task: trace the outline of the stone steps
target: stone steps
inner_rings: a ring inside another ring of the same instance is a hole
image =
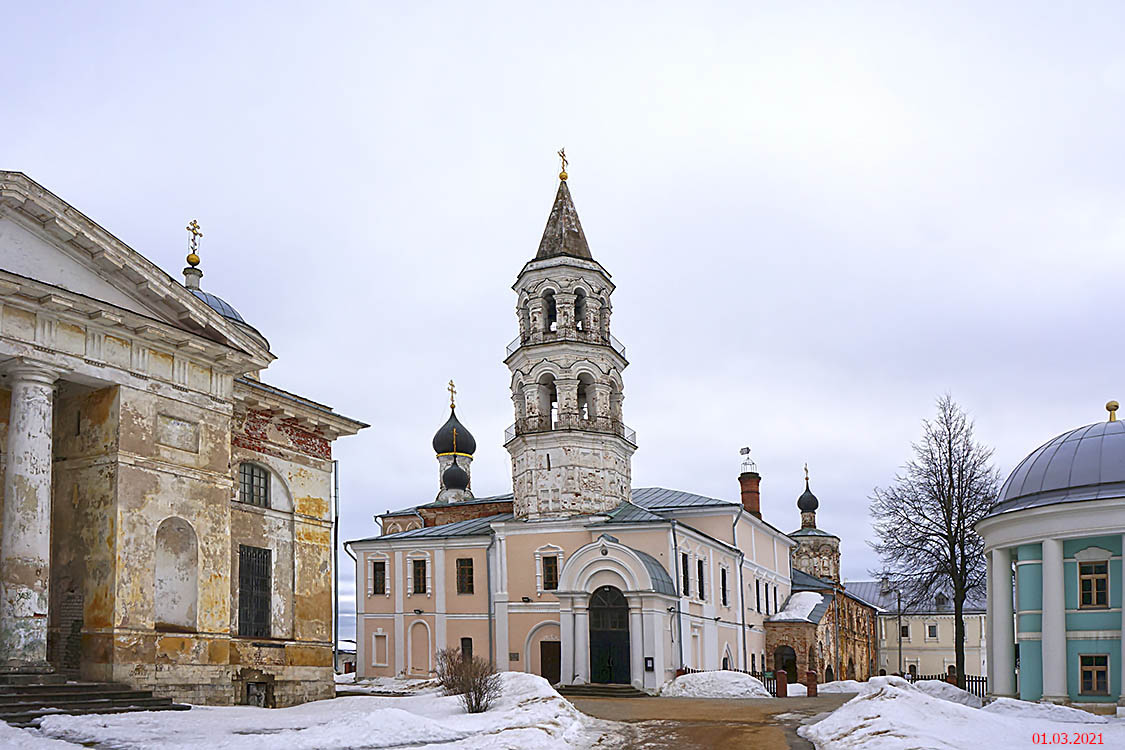
[[[154,697],[151,691],[136,689],[123,684],[86,682],[59,682],[51,680],[36,683],[18,684],[0,684],[0,719],[14,726],[23,727],[35,726],[44,716],[60,714],[74,715],[111,714],[143,711],[188,710],[190,706],[173,703],[170,698]]]
[[[567,685],[558,687],[558,692],[565,697],[596,697],[619,698],[629,698],[650,697],[648,693],[637,689],[630,685],[588,683],[583,685]]]

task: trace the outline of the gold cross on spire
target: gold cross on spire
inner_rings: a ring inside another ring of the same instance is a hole
[[[809,473],[807,461],[804,465],[804,469],[806,484],[810,483],[809,482]]]
[[[451,409],[455,408],[455,397],[456,391],[453,379],[450,379],[447,390],[450,392],[450,405]]]
[[[566,181],[568,176],[566,171],[568,164],[565,152],[565,146],[557,152],[561,162],[561,167],[559,177],[561,181]]]
[[[197,251],[199,238],[203,236],[197,220],[193,219],[186,228],[191,235],[190,244],[190,251],[187,257],[187,261],[190,266],[194,267],[198,265],[200,261]]]

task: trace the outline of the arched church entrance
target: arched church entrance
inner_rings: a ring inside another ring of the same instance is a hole
[[[594,591],[589,601],[589,629],[591,681],[597,683],[630,684],[629,640],[629,617],[628,604],[622,592],[614,586],[602,586]]]
[[[775,650],[774,659],[774,670],[785,670],[789,681],[793,682],[797,682],[796,673],[797,667],[795,650],[789,646],[780,646]]]

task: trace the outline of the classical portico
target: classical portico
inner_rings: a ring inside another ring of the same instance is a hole
[[[0,669],[7,671],[49,671],[47,656],[47,626],[50,544],[53,406],[54,384],[61,373],[60,369],[27,357],[14,357],[3,365],[4,383],[11,392],[9,412],[3,499],[3,524],[0,539],[0,654],[4,654]]]

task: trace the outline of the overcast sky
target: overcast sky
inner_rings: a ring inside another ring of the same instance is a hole
[[[1125,8],[1115,3],[800,3],[492,3],[107,3],[10,3],[2,10],[7,71],[0,89],[0,168],[23,170],[179,279],[190,218],[202,224],[202,287],[225,298],[268,337],[278,359],[262,377],[373,425],[340,443],[344,539],[373,535],[373,514],[433,500],[439,479],[429,439],[447,417],[447,380],[459,385],[459,414],[478,440],[472,483],[478,496],[510,491],[510,466],[501,435],[513,418],[503,347],[518,333],[511,283],[535,251],[556,190],[557,148],[567,147],[571,189],[593,254],[614,275],[614,333],[627,347],[625,419],[638,433],[634,486],[665,486],[736,500],[740,446],[751,445],[761,473],[763,516],[784,530],[796,529],[804,461],[821,502],[818,526],[841,536],[844,575],[857,579],[879,564],[868,547],[870,490],[891,481],[939,395],[947,390],[971,414],[1003,473],[1041,443],[1066,429],[1103,419],[1105,400],[1125,397],[1117,322],[1125,242],[1125,180],[1122,176]]]

